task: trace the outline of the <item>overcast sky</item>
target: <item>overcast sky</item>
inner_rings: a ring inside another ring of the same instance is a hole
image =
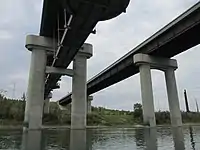
[[[182,13],[200,0],[147,0],[143,1],[139,0],[132,0],[127,10],[127,13],[109,21],[99,23],[97,26],[97,34],[89,37],[87,41],[88,42],[94,45],[94,56],[88,61],[88,80],[128,52]],[[25,38],[27,34],[38,34],[40,26],[42,5],[42,0],[7,0],[5,1],[0,1],[0,67],[1,71],[0,76],[0,89],[7,90],[6,96],[11,97],[20,98],[25,91],[26,93],[31,52],[30,52],[24,48]],[[184,88],[188,89],[188,94],[190,106],[192,110],[195,110],[195,97],[200,105],[200,70],[199,59],[200,55],[199,46],[194,48],[175,57],[178,61],[179,68],[176,72],[177,83],[178,87],[181,109],[185,109],[184,103],[183,92]],[[93,95],[95,100],[91,103],[95,106],[103,106],[109,108],[131,110],[134,103],[141,102],[139,75],[135,75],[121,82],[99,92]],[[155,109],[168,110],[168,104],[164,79],[164,75],[161,71],[152,71]],[[71,91],[71,79],[63,76],[61,84],[61,89],[54,91],[53,95],[53,100],[57,100]]]

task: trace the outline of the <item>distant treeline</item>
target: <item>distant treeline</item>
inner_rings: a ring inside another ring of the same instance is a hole
[[[108,109],[101,107],[92,107],[92,113],[87,115],[87,124],[90,125],[95,125],[116,126],[128,126],[136,124],[142,124],[142,105],[137,103],[133,107],[133,111],[115,110]],[[24,117],[25,103],[26,103],[24,95],[21,100],[17,100],[9,99],[1,95],[0,96],[0,125],[9,125],[22,124]],[[50,105],[50,112],[49,114],[45,114],[43,119],[43,123],[47,125],[69,125],[71,122],[70,108],[71,106],[69,105],[67,110],[63,111],[61,111],[56,102],[51,102]],[[200,121],[200,114],[195,112],[188,113],[184,112],[182,112],[183,123],[189,123],[187,122],[195,123],[199,123]],[[158,111],[160,112],[156,112],[156,120],[157,124],[170,124],[170,115],[169,111]]]

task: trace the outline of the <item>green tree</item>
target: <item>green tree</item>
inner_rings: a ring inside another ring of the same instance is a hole
[[[143,109],[142,111],[142,105],[140,103],[136,103],[135,105],[134,103],[134,117],[137,121],[141,122],[143,118],[143,111],[142,113]]]

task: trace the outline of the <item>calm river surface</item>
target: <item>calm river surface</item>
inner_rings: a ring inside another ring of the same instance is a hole
[[[31,131],[24,133],[22,131],[10,130],[0,130],[0,149],[3,150],[119,150],[169,150],[185,150],[200,150],[200,127],[185,127],[183,128],[164,128],[150,129],[146,128],[136,129],[117,129],[113,128],[109,129],[93,129],[85,131],[79,130],[80,131],[72,130],[74,131],[66,130],[51,130],[35,131]]]

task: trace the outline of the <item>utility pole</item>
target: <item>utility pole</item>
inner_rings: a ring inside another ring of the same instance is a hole
[[[199,113],[199,109],[196,97],[195,99],[196,105],[197,113]]]
[[[13,95],[12,96],[14,100],[15,98],[15,93],[16,87],[16,83],[14,81],[13,86]]]
[[[186,108],[186,112],[190,112],[189,107],[187,96],[187,92],[188,91],[184,90],[184,95]]]

